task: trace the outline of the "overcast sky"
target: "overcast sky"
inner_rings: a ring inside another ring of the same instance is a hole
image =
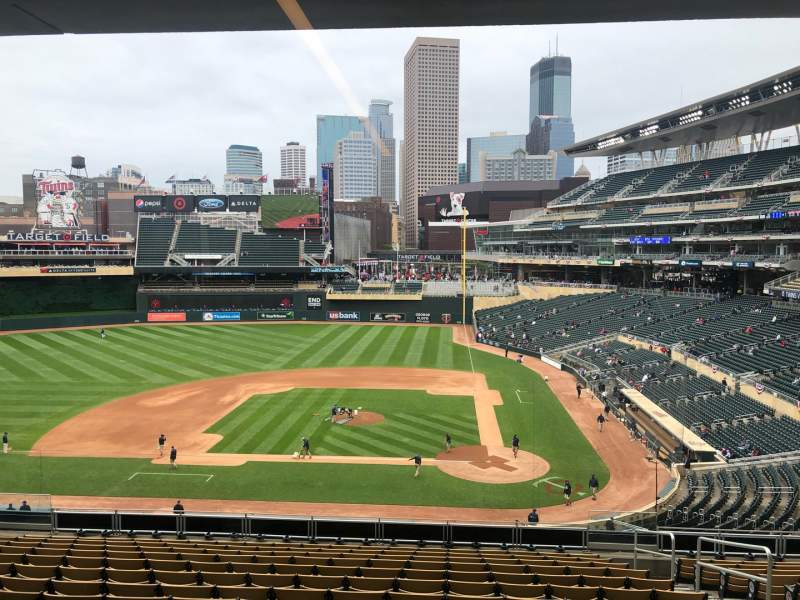
[[[416,36],[443,36],[461,39],[460,160],[465,158],[466,138],[494,131],[525,132],[527,128],[530,66],[559,38],[559,52],[573,57],[573,119],[578,140],[651,116],[796,66],[800,57],[800,20],[770,20],[467,28],[334,31],[314,32],[353,95],[350,101],[330,79],[331,63],[322,62],[300,32],[0,37],[0,138],[4,159],[0,163],[0,195],[21,195],[21,175],[37,168],[68,168],[71,154],[84,154],[90,175],[98,174],[123,161],[141,166],[151,182],[159,186],[172,174],[184,177],[208,175],[221,189],[226,147],[232,143],[257,145],[264,152],[265,173],[279,177],[279,146],[291,140],[307,145],[309,175],[314,171],[316,114],[354,114],[354,99],[364,113],[371,97],[393,100],[396,138],[402,138],[403,56]],[[605,173],[604,160],[587,161],[595,176]]]

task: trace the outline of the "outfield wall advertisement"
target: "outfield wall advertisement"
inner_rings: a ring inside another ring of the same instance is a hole
[[[195,293],[191,294],[141,292],[137,294],[137,309],[143,313],[159,314],[183,312],[187,321],[223,322],[238,321],[309,321],[403,323],[442,325],[461,323],[461,300],[457,298],[427,297],[420,300],[328,300],[323,293],[316,291],[290,293],[240,294]],[[472,298],[467,298],[467,322],[471,322]]]

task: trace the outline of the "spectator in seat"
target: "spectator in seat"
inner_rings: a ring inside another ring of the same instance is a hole
[[[535,525],[539,523],[539,515],[536,508],[533,508],[531,512],[529,513],[528,518],[528,523],[531,525]]]

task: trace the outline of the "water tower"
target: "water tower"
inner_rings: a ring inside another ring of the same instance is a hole
[[[70,178],[74,177],[81,178],[88,178],[88,174],[86,168],[86,164],[85,157],[80,155],[75,155],[71,157]]]

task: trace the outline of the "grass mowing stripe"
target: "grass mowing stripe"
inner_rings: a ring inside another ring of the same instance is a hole
[[[250,429],[255,429],[257,422],[264,419],[269,412],[266,408],[273,409],[277,407],[269,406],[260,398],[253,398],[244,405],[240,407],[233,413],[226,416],[224,422],[219,422],[207,431],[222,435],[224,437],[211,450],[215,452],[236,452],[244,442],[246,433]],[[229,420],[231,416],[235,417]]]
[[[449,433],[473,439],[477,439],[479,435],[475,419],[469,419],[466,415],[460,418],[454,417],[445,417],[441,415],[429,414],[425,418],[432,423],[438,424],[443,428],[449,431]]]
[[[388,327],[378,327],[376,326],[371,328],[379,333],[370,342],[353,361],[352,365],[360,365],[369,364],[372,359],[377,356],[381,349],[385,347],[392,331],[398,328]]]
[[[364,450],[358,454],[381,456],[404,456],[403,447],[394,444],[383,434],[385,430],[362,428],[349,428],[343,425],[336,434],[337,440],[343,440]]]
[[[352,339],[359,335],[363,328],[357,327],[351,327],[339,332],[339,335],[323,346],[314,354],[308,357],[302,365],[306,367],[314,367],[335,366],[341,355],[350,344]]]
[[[281,453],[290,453],[296,450],[300,445],[298,441],[301,437],[308,437],[312,444],[312,452],[315,444],[313,433],[318,430],[328,412],[325,407],[329,405],[320,390],[299,390],[299,395],[307,404],[305,422],[300,427],[288,428],[283,435],[276,440],[272,447],[272,452]],[[343,391],[334,398],[330,398],[331,402],[338,402],[343,395]],[[313,413],[319,413],[315,418]]]
[[[423,366],[422,355],[424,346],[431,329],[426,327],[416,327],[411,329],[414,333],[408,346],[408,350],[403,360],[404,366],[413,367]]]
[[[2,381],[6,384],[13,382],[19,382],[23,381],[23,378],[19,376],[0,361],[0,381]]]
[[[297,390],[290,390],[277,401],[271,396],[256,396],[228,416],[233,415],[237,424],[227,433],[212,427],[211,431],[224,434],[224,439],[211,450],[218,452],[226,451],[231,452],[239,452],[247,442],[254,438],[264,422],[269,423],[279,423],[284,416],[290,414],[292,408],[297,397]],[[247,412],[251,419],[238,420],[238,413],[250,409],[251,404],[255,407],[253,411]]]
[[[207,431],[211,433],[218,433],[224,437],[214,448],[218,451],[226,451],[248,429],[257,418],[263,418],[272,411],[277,410],[276,405],[267,403],[264,396],[250,399],[212,426]]]
[[[214,332],[212,327],[194,327],[192,333],[202,336],[215,345],[231,350],[234,356],[240,357],[245,350],[245,356],[250,356],[257,355],[256,363],[259,369],[263,368],[265,362],[269,363],[273,359],[277,357],[273,353],[287,350],[294,346],[285,346],[270,340],[269,345],[250,343],[247,338],[240,336],[230,338],[224,333]]]
[[[438,327],[428,329],[428,336],[426,337],[421,356],[422,365],[436,365],[438,362],[438,353],[440,345],[440,341],[442,334],[442,328]]]
[[[115,335],[112,342],[108,343],[113,338],[109,337],[105,340],[97,340],[85,330],[63,331],[67,339],[73,339],[97,348],[102,347],[102,353],[115,358],[126,363],[126,368],[135,372],[147,381],[171,383],[177,378],[175,372],[167,368],[160,362],[152,358],[147,354],[131,348],[130,344],[125,339]]]
[[[344,353],[338,363],[339,366],[354,366],[360,364],[364,364],[359,362],[362,356],[366,351],[379,336],[382,332],[383,328],[378,326],[366,327],[366,333],[349,349],[347,353]]]
[[[346,450],[345,454],[356,456],[403,456],[397,447],[384,444],[378,445],[369,443],[369,441],[362,437],[357,435],[349,435],[347,431],[341,431],[335,436],[333,444],[335,446],[344,447]],[[319,453],[326,454],[325,450],[321,448]],[[328,446],[332,440],[328,437]],[[342,426],[341,429],[345,430],[346,426]]]
[[[436,328],[440,332],[435,364],[440,368],[445,369],[454,369],[454,361],[453,352],[454,344],[452,339],[453,329],[450,327],[446,328]]]
[[[284,348],[292,348],[303,341],[303,335],[287,333],[280,331],[276,325],[249,325],[241,324],[237,325],[229,324],[225,326],[226,331],[231,331],[242,338],[250,341],[258,345],[270,347],[278,345]],[[313,333],[310,326],[308,333]]]
[[[274,410],[270,411],[264,418],[257,418],[240,429],[232,440],[232,445],[229,450],[243,453],[252,452],[258,445],[262,443],[268,429],[273,429],[277,426],[282,427],[285,420],[292,414],[297,396],[297,390],[290,390],[283,399],[285,401],[276,403]],[[262,401],[267,402],[266,398]]]
[[[251,361],[239,354],[240,350],[234,346],[216,343],[198,331],[200,327],[183,328],[175,327],[168,334],[174,342],[185,348],[191,348],[195,354],[201,354],[196,358],[213,360],[214,364],[219,371],[228,374],[254,369],[260,370],[262,363]],[[233,356],[219,350],[225,350],[234,351]],[[240,363],[246,366],[242,367]]]
[[[416,327],[407,327],[409,328],[404,328],[400,337],[397,341],[389,358],[389,364],[393,365],[402,364],[405,357],[408,352],[408,349],[411,339],[413,339]]]
[[[276,442],[288,431],[292,431],[298,424],[301,420],[305,420],[308,408],[311,403],[309,400],[299,400],[292,403],[287,403],[287,410],[280,420],[268,420],[242,447],[240,452],[247,453],[252,453],[256,451],[264,452],[268,453],[272,452]],[[296,435],[298,447],[300,444],[300,435]]]
[[[311,420],[309,425],[306,426],[304,433],[312,443],[312,452],[317,442],[317,438],[325,435],[331,428],[322,427],[329,419],[329,407],[334,403],[339,404],[344,394],[344,390],[334,390],[334,392],[318,398],[316,405],[316,410],[321,415],[317,418]],[[316,433],[322,428],[322,433]]]
[[[57,348],[63,348],[68,353],[65,355],[78,356],[82,355],[89,358],[88,366],[104,365],[104,370],[99,374],[101,380],[109,381],[109,371],[112,376],[124,381],[134,380],[155,381],[171,381],[155,376],[146,369],[142,369],[131,362],[131,355],[121,355],[112,349],[113,342],[96,339],[103,342],[104,346],[102,350],[90,343],[84,343],[85,333],[82,337],[78,332],[64,331],[64,332],[44,334],[47,338],[48,343]],[[96,378],[87,373],[87,377],[94,379]]]
[[[409,425],[407,421],[404,419],[402,414],[395,413],[388,424],[396,431],[404,436],[404,441],[418,445],[436,445],[438,439],[444,437],[444,431],[440,434],[440,430],[436,428],[421,428],[416,424]]]
[[[416,432],[422,441],[434,438],[437,440],[444,439],[445,433],[459,433],[465,439],[471,436],[477,437],[477,426],[471,430],[457,430],[451,427],[446,427],[438,423],[432,422],[426,418],[418,417],[412,414],[406,413],[399,413],[393,416],[392,425],[410,432]]]
[[[74,357],[70,354],[65,354],[62,352],[53,352],[52,345],[43,340],[41,333],[36,333],[23,337],[18,340],[26,342],[37,352],[41,352],[46,356],[45,360],[48,367],[60,373],[62,377],[70,381],[79,381],[89,379],[99,380],[103,377],[98,378],[85,371],[80,371],[76,370],[77,360],[71,364],[65,361],[59,359],[59,357],[64,356]]]
[[[125,335],[127,343],[146,352],[150,356],[164,360],[164,367],[172,371],[174,380],[179,381],[189,379],[206,379],[212,377],[229,374],[210,365],[201,365],[196,368],[189,366],[197,359],[197,355],[184,355],[180,346],[173,345],[172,341],[161,334],[155,334],[146,328],[135,328],[123,328],[118,331]]]
[[[30,339],[29,336],[15,336],[15,339],[9,341],[9,346],[13,347],[19,354],[27,357],[28,362],[36,365],[37,373],[38,377],[55,381],[60,380],[77,381],[81,378],[77,376],[76,367],[71,369],[56,358],[53,362],[53,366],[50,365],[50,355],[56,354],[52,349],[41,343]],[[82,357],[79,354],[77,358]]]
[[[399,340],[406,329],[405,327],[386,327],[389,333],[386,337],[383,345],[368,362],[372,365],[377,366],[390,364],[390,358]]]
[[[326,347],[338,338],[341,326],[337,325],[327,325],[317,334],[305,340],[305,345],[300,344],[297,350],[289,354],[286,360],[276,366],[276,369],[291,369],[298,368],[306,362],[310,358],[314,358],[319,350]]]

